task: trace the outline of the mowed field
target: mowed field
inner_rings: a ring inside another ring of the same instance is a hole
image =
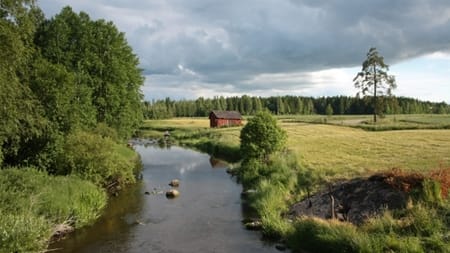
[[[291,124],[285,123],[281,126],[288,132],[288,147],[298,155],[302,164],[311,168],[322,170],[325,174],[335,177],[348,177],[369,172],[398,168],[407,170],[424,171],[441,167],[450,167],[450,130],[405,130],[374,132],[353,128],[328,125],[306,124]]]
[[[347,178],[370,173],[377,171],[398,168],[410,171],[424,172],[434,169],[450,167],[450,130],[444,129],[399,130],[391,131],[368,131],[346,125],[316,124],[305,123],[304,121],[281,118],[279,122],[280,126],[288,132],[288,149],[296,154],[301,164],[315,170],[320,170],[323,175],[332,178]],[[213,133],[218,142],[223,142],[229,145],[239,145],[240,127],[215,129],[209,129],[209,121],[205,118],[179,118],[175,119],[146,121],[144,128],[148,131],[160,130],[167,128],[175,132],[186,132],[199,131],[199,133]],[[432,117],[428,116],[396,116],[402,119],[402,124],[406,123],[403,119],[411,119],[414,123],[422,121],[436,124],[450,122],[450,115]],[[350,118],[343,116],[341,120],[337,117],[333,117],[333,122],[350,120],[357,121],[358,117]],[[360,116],[365,119],[371,116]],[[317,120],[324,116],[316,116]],[[301,119],[300,115],[294,119]]]

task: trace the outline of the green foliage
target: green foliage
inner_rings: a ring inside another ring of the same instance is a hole
[[[114,24],[103,20],[92,21],[86,13],[75,14],[68,6],[50,20],[46,19],[34,0],[1,0],[0,5],[0,122],[0,170],[5,166],[37,166],[40,170],[56,174],[71,175],[64,177],[52,177],[32,169],[5,169],[0,171],[0,252],[34,252],[42,250],[49,238],[55,224],[64,223],[79,228],[95,220],[106,203],[106,193],[97,186],[82,179],[87,179],[103,187],[110,182],[126,183],[133,182],[136,157],[135,152],[117,143],[131,136],[142,120],[141,93],[139,89],[143,82],[138,60],[127,43],[124,34],[118,31]],[[95,135],[82,131],[94,131]]]
[[[288,244],[295,249],[303,249],[315,252],[359,252],[358,241],[361,240],[361,236],[355,227],[349,224],[342,224],[312,219],[305,219],[296,222],[294,226],[295,231],[288,239]]]
[[[269,163],[265,163],[258,159],[251,158],[244,161],[238,171],[238,175],[245,189],[255,188],[256,192],[251,198],[251,205],[258,214],[261,219],[263,228],[263,235],[269,238],[276,239],[282,238],[291,233],[292,228],[290,224],[283,216],[287,212],[291,197],[291,192],[297,187],[297,180],[295,173],[298,166],[296,157],[291,154],[287,154],[283,157],[278,157],[274,159]]]
[[[133,173],[135,165],[130,157],[123,156],[118,153],[118,145],[108,137],[103,137],[99,135],[82,131],[76,131],[68,136],[64,147],[64,151],[59,159],[61,171],[57,172],[60,174],[73,174],[90,181],[100,186],[106,186],[114,182],[121,184],[131,183],[135,181],[135,177]]]
[[[106,204],[106,193],[91,183],[72,176],[58,177],[49,176],[45,173],[29,168],[11,169],[0,170],[0,252],[36,252],[45,248],[50,237],[54,231],[54,226],[62,223],[76,227],[81,227],[92,223],[99,215]]]
[[[244,159],[252,158],[263,159],[267,160],[272,153],[279,151],[284,147],[287,137],[286,132],[279,127],[275,118],[271,116],[271,114],[267,112],[260,112],[255,117],[251,118],[241,131],[240,137],[241,141],[241,154]]]
[[[91,94],[91,90],[85,85],[79,83],[76,73],[69,71],[66,67],[61,64],[54,64],[39,56],[34,62],[32,66],[33,70],[31,74],[31,83],[30,87],[40,102],[45,111],[45,117],[52,122],[54,128],[65,134],[69,133],[72,129],[79,128],[91,128],[95,125],[96,119],[96,111],[92,104]]]
[[[48,220],[54,224],[68,223],[77,228],[79,228],[93,223],[98,218],[106,204],[107,198],[105,192],[97,187],[93,184],[74,176],[52,177],[45,180],[47,184],[52,186],[51,190],[49,187],[41,189],[41,195],[39,197],[40,204],[35,211],[40,215],[44,216]],[[81,191],[79,187],[83,187]]]
[[[5,213],[0,210],[0,253],[21,252],[35,252],[46,248],[47,242],[52,233],[50,224],[43,216],[36,216],[30,212],[16,213]]]
[[[240,151],[239,147],[234,146],[221,143],[213,139],[207,138],[203,138],[194,142],[186,141],[187,140],[179,142],[183,145],[191,146],[218,158],[223,159],[229,162],[236,162],[240,160]]]
[[[426,203],[430,205],[433,205],[440,206],[444,204],[444,199],[442,199],[440,183],[434,180],[429,179],[425,179],[422,183],[422,188],[418,194],[420,199]]]
[[[373,238],[377,238],[376,244],[383,246],[379,252],[384,252],[387,250],[391,250],[395,252],[447,252],[450,247],[445,237],[450,225],[445,220],[445,213],[446,208],[439,208],[433,207],[423,202],[419,202],[404,210],[395,211],[394,213],[387,211],[381,217],[368,220],[360,229],[362,233],[366,233]]]
[[[280,239],[290,233],[291,226],[287,220],[281,216],[288,210],[287,199],[290,193],[288,188],[277,181],[263,180],[259,182],[259,183],[256,189],[256,194],[253,198],[252,206],[258,213],[261,219],[263,228],[263,235],[268,238],[275,239]]]
[[[367,54],[367,59],[363,62],[362,66],[362,70],[357,75],[354,79],[354,84],[356,88],[360,89],[363,95],[369,94],[373,96],[373,100],[372,104],[374,109],[374,122],[377,122],[377,115],[382,115],[383,102],[379,97],[386,96],[390,96],[393,89],[397,88],[395,77],[387,74],[388,69],[389,71],[389,66],[384,63],[384,58],[378,54],[377,48],[370,48]]]
[[[120,137],[128,138],[140,124],[143,118],[141,103],[142,95],[139,87],[144,83],[141,71],[138,67],[139,61],[126,41],[124,33],[119,32],[113,23],[102,20],[93,21],[85,12],[77,14],[69,7],[64,7],[60,13],[43,24],[36,35],[36,41],[41,50],[43,57],[56,66],[62,66],[69,72],[72,77],[62,77],[66,84],[70,86],[69,92],[76,92],[78,100],[69,103],[78,103],[76,108],[85,108],[81,120],[85,117],[89,120],[94,116],[98,122],[102,122],[117,130]],[[49,80],[55,80],[56,75]]]
[[[104,138],[109,138],[114,141],[119,142],[120,140],[119,135],[118,137],[117,131],[113,128],[109,127],[107,124],[103,123],[98,123],[94,129],[93,128],[92,133],[96,134]]]
[[[446,231],[445,226],[436,209],[425,206],[421,204],[418,204],[413,207],[407,210],[405,216],[401,218],[407,221],[406,224],[402,224],[401,229],[399,232],[402,233],[416,236],[429,237],[436,233],[438,234],[442,231]]]
[[[333,115],[334,111],[333,113],[333,109],[331,105],[329,104],[328,104],[325,111],[327,116],[329,116]]]
[[[119,138],[129,138],[142,121],[141,93],[139,89],[143,82],[141,71],[138,67],[138,60],[127,43],[124,34],[118,31],[114,24],[103,20],[92,21],[86,13],[75,14],[68,6],[52,19],[46,21],[42,12],[36,5],[36,1],[28,0],[14,1],[6,0],[1,2],[0,15],[0,98],[0,119],[0,165],[33,165],[55,172],[55,157],[61,148],[62,139],[74,129],[93,129],[99,121],[116,130]]]
[[[253,158],[249,158],[251,159],[246,159],[242,162],[240,167],[238,170],[238,176],[241,183],[243,184],[244,188],[249,189],[256,187],[259,181],[263,179],[261,174],[268,174],[269,167],[266,163],[262,163],[261,160]]]
[[[27,66],[31,60],[34,52],[32,45],[32,36],[34,33],[39,14],[35,6],[34,1],[8,1],[1,1],[0,8],[0,105],[0,149],[0,165],[4,162],[6,163],[15,162],[19,150],[22,145],[26,145],[30,139],[40,136],[47,125],[47,121],[42,116],[42,112],[38,102],[27,85],[27,75],[28,70]]]
[[[270,97],[251,97],[244,95],[241,97],[223,97],[205,98],[201,97],[194,100],[172,100],[169,98],[159,100],[145,101],[143,104],[144,115],[146,119],[166,119],[176,117],[206,117],[211,110],[237,110],[244,115],[254,115],[264,110],[269,110],[271,113],[279,115],[306,115],[317,114],[328,115],[327,110],[328,105],[332,108],[333,114],[350,115],[373,114],[374,110],[372,102],[373,100],[370,96],[358,97],[337,96],[329,97],[319,97],[315,98],[311,97],[292,96]],[[388,115],[397,114],[446,114],[450,113],[450,106],[444,102],[439,103],[404,97],[382,96],[379,103],[380,108],[379,112],[384,112]]]

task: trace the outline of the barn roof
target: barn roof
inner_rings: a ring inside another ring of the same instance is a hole
[[[242,117],[240,113],[236,111],[212,111],[211,113],[215,115],[217,117],[215,118],[224,119],[242,119]]]

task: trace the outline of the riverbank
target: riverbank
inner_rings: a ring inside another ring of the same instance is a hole
[[[108,201],[108,195],[114,194],[122,187],[135,181],[135,174],[141,168],[138,154],[124,144],[118,143],[109,139],[84,132],[68,136],[67,145],[60,158],[65,160],[61,164],[61,175],[53,175],[33,167],[24,167],[4,168],[0,172],[0,252],[43,252],[51,241],[61,239],[67,233],[94,223],[102,213]]]
[[[160,140],[162,145],[175,144],[196,149],[232,163],[239,161],[241,159],[239,147],[239,135],[240,127],[223,128],[213,129],[209,128],[209,122],[206,120],[198,118],[183,118],[179,119],[155,120],[145,122],[138,132],[139,137]],[[166,132],[170,134],[170,136],[163,137]]]
[[[413,191],[407,209],[386,211],[365,221],[362,225],[355,225],[343,222],[313,218],[288,218],[289,208],[297,202],[305,199],[310,194],[326,194],[328,185],[358,177],[367,177],[377,172],[389,170],[394,167],[402,168],[405,174],[420,171],[432,171],[441,166],[440,175],[443,183],[448,182],[449,172],[446,168],[450,166],[449,153],[450,130],[421,130],[370,132],[343,126],[321,125],[285,121],[280,124],[288,133],[288,154],[281,155],[267,168],[259,171],[266,171],[262,174],[257,174],[258,179],[250,184],[243,181],[244,187],[252,190],[248,200],[258,213],[262,222],[263,234],[267,237],[282,241],[295,252],[302,250],[343,252],[384,252],[388,251],[399,252],[447,252],[449,247],[448,234],[450,227],[447,217],[450,209],[449,198],[434,183],[430,185],[421,185]],[[194,142],[205,135],[220,146],[221,140],[235,148],[239,147],[239,128],[227,129],[208,129],[207,120],[193,119],[174,119],[165,121],[147,122],[146,126],[154,131],[155,122],[161,129],[169,126],[172,132],[181,131],[197,132]]]
[[[0,252],[36,252],[44,250],[51,239],[61,236],[64,232],[91,224],[98,218],[107,200],[106,192],[92,183],[74,176],[51,176],[44,172],[40,172],[33,168],[11,168],[0,171],[0,221],[1,243]],[[59,230],[64,226],[64,231]]]

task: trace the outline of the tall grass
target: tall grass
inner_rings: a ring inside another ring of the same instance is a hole
[[[275,239],[279,239],[284,237],[290,233],[291,226],[287,220],[282,217],[289,208],[287,200],[289,197],[289,189],[283,185],[276,181],[266,180],[261,180],[256,189],[256,193],[252,201],[252,206],[257,212],[261,219],[263,235],[268,238]]]
[[[291,154],[276,154],[273,159],[267,164],[257,159],[250,159],[244,161],[238,171],[239,178],[245,189],[249,189],[254,188],[257,192],[250,197],[251,205],[260,217],[262,223],[263,235],[268,238],[275,239],[279,239],[284,237],[291,232],[292,226],[287,220],[283,218],[287,211],[292,201],[291,194],[297,186],[297,178],[295,173],[298,165],[295,157]]]
[[[0,252],[36,252],[45,248],[57,224],[66,224],[76,228],[91,224],[101,213],[103,208],[106,204],[107,198],[105,191],[91,183],[74,176],[50,176],[43,172],[38,171],[32,168],[11,168],[0,170]]]
[[[0,211],[0,253],[23,252],[37,252],[40,250],[45,249],[49,239],[52,234],[52,227],[48,220],[41,216],[37,216],[29,211],[25,211],[14,213]]]

